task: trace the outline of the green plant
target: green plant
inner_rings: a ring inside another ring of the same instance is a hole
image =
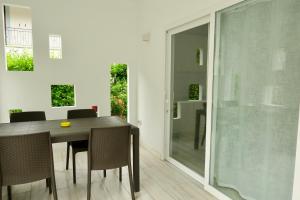
[[[199,84],[190,84],[189,89],[189,100],[199,100]]]
[[[111,98],[110,96],[111,104],[111,114],[114,115],[120,116],[124,118],[128,117],[127,116],[127,65],[125,64],[113,64],[111,67],[111,81],[110,79],[111,85]]]
[[[74,85],[51,85],[51,95],[52,107],[58,107],[69,106],[73,106],[75,105],[74,94]]]
[[[18,113],[22,112],[22,109],[18,109],[20,108],[16,109],[9,109],[9,114],[14,113]]]
[[[29,53],[29,51],[25,50],[21,53],[20,53],[16,51],[10,51],[6,53],[7,63],[7,67],[8,71],[33,71],[33,58],[32,54]]]

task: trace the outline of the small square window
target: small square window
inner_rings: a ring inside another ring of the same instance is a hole
[[[75,98],[74,85],[51,85],[51,97],[52,107],[60,107],[71,106],[75,106]]]
[[[50,59],[62,59],[62,40],[60,35],[49,35],[49,55]]]
[[[200,86],[199,84],[190,84],[189,87],[189,100],[199,100],[200,94],[199,96]]]

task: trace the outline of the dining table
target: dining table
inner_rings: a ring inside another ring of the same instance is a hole
[[[131,126],[132,144],[132,153],[134,188],[136,193],[140,191],[140,164],[139,141],[139,128],[127,122],[121,118],[117,116],[108,116],[106,117],[89,118],[67,119],[52,120],[40,121],[20,122],[14,123],[0,123],[0,136],[8,136],[29,134],[41,132],[50,132],[51,138],[51,143],[59,143],[76,141],[87,140],[89,139],[89,134],[92,128],[104,128],[126,126]],[[69,127],[61,127],[60,123],[65,121],[71,122]]]

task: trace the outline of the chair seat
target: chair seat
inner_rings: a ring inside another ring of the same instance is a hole
[[[81,141],[75,141],[71,142],[71,144],[72,148],[78,152],[79,151],[87,151],[88,149],[88,140],[85,140]]]

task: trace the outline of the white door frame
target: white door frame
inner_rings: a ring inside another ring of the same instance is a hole
[[[300,183],[300,104],[299,106],[299,110],[298,127],[298,135],[297,140],[296,153],[295,166],[294,177],[293,194],[293,199],[291,200],[299,200],[300,198],[300,189],[299,191]]]
[[[173,112],[172,108],[174,91],[173,90],[173,78],[172,80],[173,72],[173,66],[172,68],[173,62],[173,57],[172,57],[174,50],[174,46],[172,40],[172,36],[176,34],[202,25],[209,24],[209,15],[206,15],[190,23],[187,23],[181,26],[171,29],[167,31],[167,62],[166,75],[167,85],[166,91],[168,91],[166,94],[166,119],[166,134],[167,138],[165,148],[166,146],[165,153],[165,158],[170,162],[203,184],[204,184],[204,177],[193,171],[174,159],[170,157],[169,150],[171,146],[170,144],[171,142],[171,138],[170,138],[172,130],[172,122],[171,117],[172,119]]]
[[[212,121],[213,89],[214,66],[215,46],[215,17],[216,12],[244,1],[245,0],[229,0],[209,9],[203,10],[196,15],[182,20],[172,25],[165,28],[166,38],[166,51],[165,92],[165,126],[164,157],[162,157],[204,185],[204,189],[216,197],[221,200],[232,200],[230,198],[209,184],[210,180],[210,175],[211,163],[212,153],[211,155]],[[202,177],[170,157],[169,151],[170,147],[170,138],[172,123],[171,117],[173,111],[171,110],[172,106],[173,87],[172,76],[172,50],[172,35],[208,23],[209,25],[209,42],[208,47],[207,82],[207,106],[206,129],[206,141],[205,176]],[[300,190],[297,189],[300,184],[300,108],[299,110],[299,118],[298,131],[297,146],[295,168],[293,199],[291,200],[299,200],[300,196]]]
[[[210,154],[210,150],[211,144],[210,145],[211,131],[212,94],[213,74],[214,42],[214,20],[215,14],[210,12],[204,12],[204,14],[196,19],[187,22],[180,25],[176,25],[166,30],[166,68],[165,75],[166,73],[165,94],[165,140],[164,159],[171,163],[196,180],[203,184],[205,189],[211,193],[218,198],[224,200],[231,200],[226,196],[217,190],[213,187],[209,185]],[[173,56],[174,47],[172,44],[172,36],[176,34],[205,24],[209,24],[208,39],[208,43],[207,84],[207,98],[206,139],[205,173],[204,177],[195,172],[174,159],[170,157],[171,138],[172,122],[172,117],[173,113],[172,108],[174,91],[173,93],[173,78],[172,80],[173,72],[173,61],[172,54]]]

